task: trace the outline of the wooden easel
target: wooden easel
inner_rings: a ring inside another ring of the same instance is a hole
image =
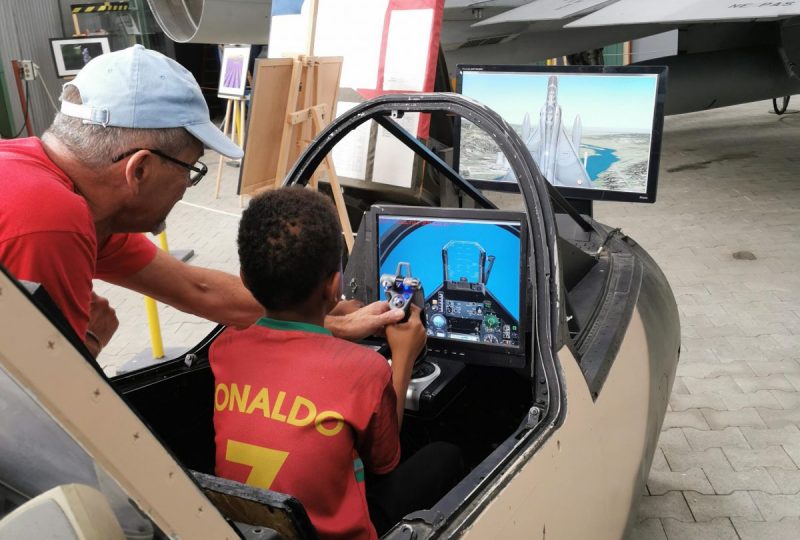
[[[260,175],[255,169],[259,166],[246,156],[243,161],[240,182],[240,194],[254,194],[266,189],[276,188],[285,177],[290,163],[294,163],[311,142],[331,121],[336,105],[341,74],[342,57],[315,57],[314,50],[318,5],[318,0],[309,0],[309,25],[306,44],[306,55],[298,55],[291,59],[279,59],[266,62],[257,67],[275,68],[273,72],[280,75],[277,81],[267,76],[268,95],[271,102],[266,102],[264,114],[273,115],[278,121],[260,128],[252,120],[257,117],[256,106],[256,90],[254,86],[251,125],[248,134],[248,140],[256,139],[266,143],[279,137],[279,149],[277,154],[256,159],[262,164]],[[315,172],[309,184],[317,190],[320,176],[324,173],[330,185],[348,251],[352,251],[354,241],[352,229],[341,189],[332,158],[329,153]],[[274,176],[264,178],[264,170],[274,171]],[[277,96],[286,96],[285,103],[281,104]]]
[[[244,145],[245,118],[246,110],[245,98],[231,97],[226,99],[226,111],[223,124],[223,134],[230,137],[230,139],[241,147]],[[220,154],[214,195],[215,199],[219,197],[223,166],[225,162],[230,159]],[[243,200],[243,196],[240,196],[240,205]]]
[[[306,73],[301,74],[301,80],[313,90],[305,93],[306,107],[293,113],[288,114],[285,130],[291,125],[295,126],[300,125],[304,133],[311,135],[307,138],[300,138],[303,151],[313,140],[329,123],[333,113],[322,100],[318,78],[319,61],[314,57],[301,57],[297,59]],[[320,166],[315,172],[311,180],[311,185],[314,189],[318,189],[318,181],[321,174],[325,173],[333,195],[349,254],[352,250],[354,242],[352,229],[343,196],[331,155],[329,152]],[[287,164],[288,146],[284,148],[283,143],[279,155],[279,177],[284,176]],[[307,129],[310,122],[311,130]]]
[[[294,59],[293,79],[299,82],[291,86],[298,92],[290,92],[287,104],[298,103],[300,87],[308,89],[302,96],[304,108],[288,113],[281,140],[276,178],[283,178],[286,174],[289,165],[288,158],[292,144],[300,154],[329,123],[332,113],[322,96],[319,80],[319,59],[315,57],[300,56]],[[319,178],[324,173],[330,185],[348,247],[348,252],[352,250],[353,240],[351,228],[340,186],[331,155],[329,153],[311,178],[310,185],[317,190]],[[293,141],[292,130],[298,131]]]
[[[256,65],[256,84],[254,88],[250,124],[248,128],[248,149],[243,162],[240,183],[240,193],[254,195],[264,190],[277,188],[285,177],[290,165],[295,162],[317,134],[327,126],[330,121],[338,92],[342,61],[341,57],[322,57],[298,56],[294,58],[259,60]],[[353,241],[352,229],[332,159],[329,154],[312,177],[310,184],[316,190],[320,176],[324,174],[330,185],[348,250],[352,251]],[[258,145],[258,151],[252,151],[253,145]]]

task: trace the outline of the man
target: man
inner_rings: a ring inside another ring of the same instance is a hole
[[[89,47],[84,47],[82,50],[82,55],[83,65],[87,65],[90,60],[91,62],[92,57],[88,48]]]
[[[211,121],[198,84],[187,70],[163,55],[138,46],[96,57],[63,89],[61,111],[42,138],[0,141],[0,261],[16,278],[42,283],[94,357],[110,340],[119,323],[108,302],[92,293],[92,278],[98,278],[140,292],[176,308],[224,324],[247,327],[264,313],[237,276],[184,264],[158,249],[139,232],[160,232],[171,209],[189,186],[196,184],[208,170],[199,160],[205,146],[233,159],[242,158],[242,152]],[[390,311],[384,302],[353,311],[351,304],[326,320],[326,326],[339,337],[358,339],[402,318],[402,312]]]

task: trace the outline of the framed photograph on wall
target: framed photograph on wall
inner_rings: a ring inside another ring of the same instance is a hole
[[[224,45],[221,64],[218,92],[218,97],[223,98],[227,98],[236,97],[240,98],[244,96],[247,80],[247,73],[251,49],[251,45]]]
[[[93,58],[111,51],[108,36],[90,36],[88,37],[56,38],[50,38],[51,49],[56,69],[57,76],[61,78],[74,76]]]

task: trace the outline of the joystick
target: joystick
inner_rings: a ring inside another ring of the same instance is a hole
[[[391,309],[404,309],[405,315],[401,322],[406,322],[410,315],[410,308],[411,304],[417,305],[421,310],[420,315],[425,326],[424,295],[421,281],[411,275],[410,263],[404,262],[398,263],[395,275],[389,274],[383,274],[379,280]]]

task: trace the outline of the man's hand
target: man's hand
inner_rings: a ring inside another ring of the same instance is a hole
[[[85,342],[90,351],[96,357],[100,350],[108,344],[119,325],[114,309],[110,307],[108,300],[92,292],[89,314],[89,322],[88,329],[91,334],[87,334],[87,338]]]
[[[343,300],[338,303],[327,315],[334,316],[341,316],[348,315],[365,306],[360,300],[350,299],[352,300]]]
[[[382,333],[384,326],[399,322],[404,316],[404,312],[398,309],[390,310],[387,301],[377,301],[350,313],[342,316],[328,315],[325,320],[325,327],[331,331],[336,337],[355,341],[371,335]]]

